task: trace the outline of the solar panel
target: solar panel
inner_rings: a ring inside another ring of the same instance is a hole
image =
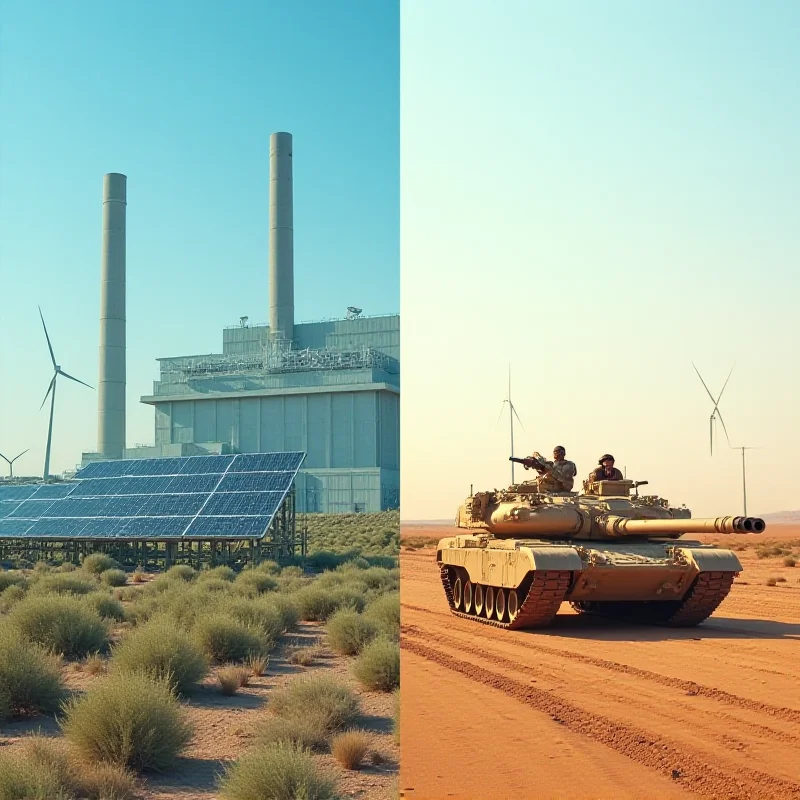
[[[77,473],[75,480],[58,484],[0,487],[0,538],[30,537],[35,538],[212,538],[263,537],[288,493],[305,456],[303,452],[289,452],[92,462]]]

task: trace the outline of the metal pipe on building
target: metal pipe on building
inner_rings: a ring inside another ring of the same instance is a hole
[[[98,452],[105,458],[122,459],[125,446],[126,418],[125,398],[126,382],[126,307],[125,290],[126,268],[126,208],[127,178],[124,174],[110,173],[104,176],[103,187],[99,368],[98,397]]]
[[[275,132],[270,137],[269,247],[269,324],[271,337],[292,341],[294,320],[293,263],[293,190],[292,167],[292,135],[284,132]]]

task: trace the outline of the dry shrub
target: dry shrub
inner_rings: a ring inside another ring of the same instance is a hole
[[[312,585],[297,591],[296,598],[300,608],[301,618],[306,621],[325,621],[335,612],[341,608],[351,608],[358,611],[364,610],[365,602],[362,594],[346,587],[331,589]]]
[[[399,641],[400,627],[400,591],[393,591],[377,598],[367,605],[363,616],[377,625],[381,633],[395,641]]]
[[[300,619],[300,608],[298,603],[295,598],[282,594],[274,594],[269,597],[269,601],[279,612],[283,620],[283,630],[289,630],[296,626]]]
[[[334,800],[337,796],[335,780],[320,771],[310,753],[305,749],[289,743],[279,742],[257,747],[241,757],[238,762],[227,768],[220,782],[220,799],[225,800],[294,800],[299,797],[305,800]]]
[[[328,642],[331,648],[337,653],[348,656],[357,655],[378,633],[378,625],[370,619],[352,610],[342,609],[333,614],[327,622]]]
[[[220,686],[222,694],[229,696],[234,695],[238,689],[247,685],[249,681],[250,671],[248,667],[236,665],[229,665],[217,671],[217,676]]]
[[[83,760],[91,762],[101,761],[136,770],[162,770],[170,767],[192,737],[192,730],[179,704],[168,683],[141,673],[118,673],[94,683],[83,697],[71,699],[65,706],[65,717],[61,723],[66,739]]]
[[[82,561],[81,567],[86,572],[98,575],[108,570],[119,569],[121,565],[115,560],[106,554],[100,553],[94,553],[85,557]]]
[[[165,576],[170,579],[175,579],[187,582],[193,581],[197,573],[191,566],[183,564],[175,565],[166,571]]]
[[[259,632],[245,625],[230,615],[219,613],[215,613],[198,620],[194,628],[194,636],[208,656],[218,662],[225,662],[232,661],[239,662],[254,654],[262,654],[266,646],[266,642]]]
[[[313,709],[301,716],[287,718],[270,714],[262,722],[256,730],[256,740],[258,744],[263,745],[281,742],[292,744],[309,749],[322,750],[327,746],[327,733],[325,729],[325,714]]]
[[[334,737],[331,743],[331,751],[336,760],[346,769],[353,770],[360,766],[369,749],[371,739],[364,731],[349,730],[341,733]]]
[[[138,584],[144,582],[146,579],[146,575],[142,570],[136,569],[133,573],[131,577],[132,582]]]
[[[108,619],[120,622],[125,619],[125,613],[124,608],[119,600],[114,598],[102,591],[90,593],[84,597],[84,602],[100,615],[103,619]]]
[[[319,643],[311,645],[295,647],[288,656],[288,661],[293,664],[306,667],[313,665],[316,660],[323,654],[324,649]]]
[[[284,687],[273,692],[270,704],[270,709],[283,718],[305,719],[314,718],[321,732],[329,734],[346,726],[356,719],[360,711],[358,698],[349,687],[329,676],[308,675],[293,679]]]
[[[44,596],[49,594],[62,595],[86,595],[98,589],[96,582],[89,578],[82,577],[76,574],[53,573],[36,579],[30,588],[30,595]]]
[[[38,712],[51,713],[56,711],[65,695],[60,669],[60,660],[42,647],[25,639],[19,631],[8,625],[2,625],[0,629],[0,716],[17,716]]]
[[[109,569],[104,571],[100,575],[100,581],[105,585],[111,587],[118,587],[126,585],[127,581],[127,575],[122,569]]]
[[[67,561],[62,562],[57,569],[58,572],[65,573],[73,572],[77,570],[77,567],[74,563]]]
[[[202,571],[198,576],[198,581],[203,581],[211,579],[221,580],[229,582],[233,582],[236,577],[236,572],[230,567],[225,565]]]
[[[188,694],[207,673],[208,665],[204,653],[188,634],[176,628],[170,619],[163,615],[152,619],[140,628],[131,631],[114,650],[112,660],[113,668],[123,673],[140,672],[167,681],[173,690],[181,694]]]
[[[783,565],[787,567],[795,567],[797,562],[793,556],[786,556],[783,561]]]
[[[258,594],[274,591],[278,588],[278,582],[276,578],[265,572],[253,569],[249,569],[241,573],[235,580],[235,587],[245,592],[251,591]]]
[[[778,581],[776,577],[771,577],[766,580],[766,585],[769,586],[776,586]]]
[[[237,597],[235,598],[225,598],[218,606],[218,611],[231,615],[249,628],[258,629],[269,643],[274,644],[286,631],[285,620],[280,608],[269,598],[258,598],[248,599]]]
[[[106,672],[107,664],[105,659],[98,654],[94,654],[86,659],[84,663],[84,671],[88,674],[94,676]]]
[[[82,658],[91,653],[105,651],[109,642],[109,631],[107,623],[81,599],[68,596],[55,596],[33,597],[29,596],[14,606],[8,617],[9,621],[29,639],[68,658]]]
[[[13,571],[0,571],[0,593],[2,593],[11,586],[24,585],[27,583],[23,574]]]
[[[368,690],[390,692],[399,687],[400,679],[400,649],[398,644],[382,637],[374,640],[363,649],[353,665],[355,675],[364,688]]]
[[[0,613],[6,613],[11,610],[14,606],[26,596],[26,591],[25,584],[19,584],[11,585],[0,594]]]
[[[79,796],[84,797],[88,800],[134,800],[138,797],[134,774],[123,767],[107,763],[85,764],[75,768],[75,782],[79,790]]]
[[[244,661],[250,671],[250,674],[255,677],[259,677],[265,674],[269,664],[269,656],[261,654],[252,654]]]

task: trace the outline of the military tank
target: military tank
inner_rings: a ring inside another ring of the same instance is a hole
[[[689,534],[763,533],[766,526],[761,518],[734,516],[702,519],[694,518],[686,507],[671,507],[666,499],[653,495],[640,495],[639,488],[649,482],[627,480],[585,480],[582,492],[542,491],[540,479],[516,484],[505,489],[472,493],[459,508],[454,523],[465,532],[439,540],[436,554],[443,586],[452,614],[505,629],[541,628],[550,625],[564,600],[580,613],[600,615],[633,622],[678,627],[694,627],[710,616],[725,598],[742,566],[734,551],[680,537]]]

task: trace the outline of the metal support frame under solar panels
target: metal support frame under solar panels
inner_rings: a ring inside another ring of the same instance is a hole
[[[126,566],[170,565],[183,562],[199,565],[203,562],[237,564],[268,559],[286,563],[297,555],[295,479],[306,453],[290,452],[92,462],[77,473],[74,480],[56,484],[31,484],[0,488],[0,560],[16,555],[31,559],[69,560],[76,563],[88,552],[106,552]],[[305,554],[305,536],[300,537],[301,556]]]

